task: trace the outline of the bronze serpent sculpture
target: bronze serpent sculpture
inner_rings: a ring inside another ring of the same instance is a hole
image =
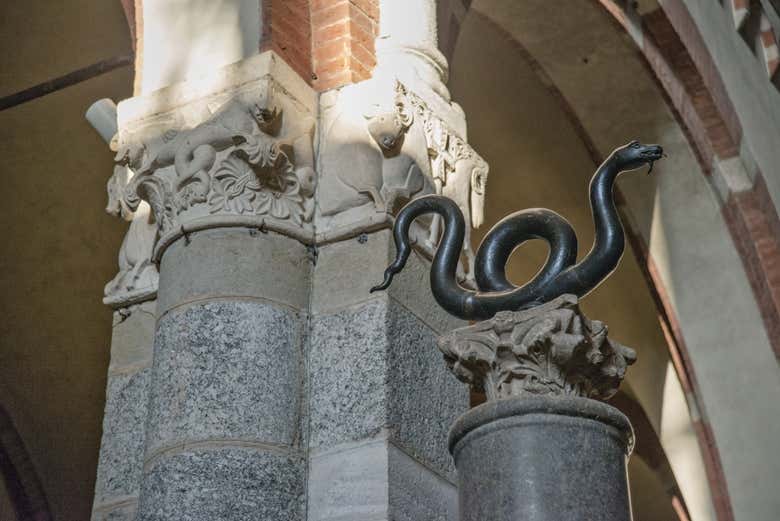
[[[646,145],[633,141],[614,150],[594,174],[590,184],[590,201],[595,227],[595,240],[589,254],[576,265],[577,243],[575,232],[567,220],[552,210],[540,208],[526,209],[509,215],[494,226],[484,238],[477,252],[474,267],[477,291],[465,289],[457,282],[456,273],[465,234],[465,224],[462,212],[453,201],[443,196],[431,195],[412,200],[397,215],[393,229],[397,253],[395,260],[386,270],[383,283],[373,288],[371,292],[387,289],[396,275],[404,268],[411,252],[409,229],[416,217],[429,213],[440,214],[445,222],[445,229],[431,267],[431,290],[439,305],[451,314],[466,320],[488,319],[500,311],[517,311],[534,307],[566,294],[584,297],[616,269],[625,248],[623,227],[615,207],[613,187],[620,173],[649,165],[651,172],[654,162],[664,156],[660,145]],[[531,281],[522,286],[513,285],[506,277],[506,264],[512,252],[523,243],[532,239],[542,239],[548,243],[550,251],[545,265]]]

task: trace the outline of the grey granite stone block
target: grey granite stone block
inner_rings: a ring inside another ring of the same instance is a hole
[[[447,449],[447,435],[452,424],[469,406],[469,389],[456,379],[448,369],[437,346],[437,335],[404,308],[390,302],[387,325],[388,345],[387,357],[388,375],[388,423],[393,441],[409,453],[454,481],[454,466]]]
[[[313,318],[309,357],[310,395],[310,446],[322,449],[344,443],[372,438],[387,430],[394,442],[416,458],[452,479],[453,468],[446,447],[446,435],[451,424],[468,406],[468,391],[448,371],[436,345],[436,334],[413,314],[385,295],[352,309]]]
[[[208,449],[191,449],[171,455],[167,454],[154,462],[146,472],[139,508],[139,520],[146,521],[298,521],[303,519],[305,508],[304,478],[305,464],[301,456],[241,447],[224,447]]]
[[[308,521],[382,521],[386,520],[411,521],[456,521],[457,507],[457,494],[454,484],[422,465],[392,443],[384,435],[378,439],[342,445],[322,452],[313,453],[310,460],[308,486]]]
[[[118,497],[137,494],[140,487],[144,450],[145,429],[151,369],[147,368],[133,373],[109,375],[103,426],[103,434],[98,466],[95,495],[96,504],[106,502]]]
[[[388,448],[389,515],[388,519],[395,521],[458,521],[458,498],[456,486],[451,482],[424,466],[391,443]]]
[[[302,368],[301,323],[299,315],[291,310],[253,301],[212,301],[183,307],[168,313],[160,320],[156,337],[147,446],[147,458],[160,448],[186,442],[214,439],[230,439],[289,445],[296,442],[299,427],[300,387]]]
[[[136,521],[138,514],[137,510],[138,506],[137,498],[135,501],[128,501],[112,507],[102,509],[98,509],[94,511],[91,517],[91,521]]]
[[[173,307],[189,302],[211,298],[230,297],[261,297],[301,310],[308,306],[309,291],[312,262],[305,245],[293,239],[274,233],[260,233],[250,234],[250,230],[242,228],[223,228],[191,233],[188,240],[177,240],[165,252],[161,261],[157,312],[160,317]]]
[[[386,375],[386,349],[387,341],[385,329],[387,303],[380,298],[359,307],[334,314],[314,317],[311,324],[308,359],[309,375],[310,447],[327,447],[347,442],[373,438],[386,426]]]

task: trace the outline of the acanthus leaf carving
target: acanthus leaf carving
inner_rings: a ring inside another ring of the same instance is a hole
[[[616,392],[625,375],[627,366],[636,361],[635,351],[608,338],[606,325],[601,322],[587,319],[580,311],[577,298],[572,295],[564,295],[548,303],[521,312],[500,312],[490,319],[453,331],[439,339],[439,346],[449,367],[456,377],[476,390],[485,392],[488,400],[525,395],[571,395],[606,400]]]
[[[124,193],[124,199],[129,208],[137,208],[142,200],[151,206],[161,241],[185,233],[185,227],[194,220],[211,222],[215,226],[241,224],[244,217],[248,226],[264,226],[266,217],[300,228],[311,221],[314,206],[312,199],[316,177],[312,168],[311,145],[313,126],[299,135],[281,135],[283,111],[276,108],[267,109],[237,96],[222,105],[205,121],[189,129],[164,129],[149,137],[150,132],[145,132],[144,140],[125,135],[126,145],[119,151],[118,160],[133,167],[138,173]],[[297,168],[292,161],[297,155],[302,164]]]
[[[468,264],[466,272],[461,274],[461,279],[474,282],[473,265],[475,258],[470,239],[470,228],[478,228],[484,222],[484,196],[489,170],[489,166],[469,144],[432,111],[421,97],[408,89],[402,83],[396,82],[396,104],[400,116],[410,125],[417,122],[422,128],[430,164],[430,173],[435,193],[452,199],[462,211],[467,222],[463,251]],[[440,216],[434,216],[431,222],[427,244],[433,250],[438,243],[441,232],[442,222]]]
[[[239,214],[251,213],[257,215],[268,215],[277,219],[288,219],[299,225],[310,220],[311,216],[306,210],[304,202],[305,196],[311,196],[302,186],[295,169],[288,156],[275,141],[261,136],[249,136],[246,142],[232,151],[214,172],[211,193],[209,200],[210,212],[228,211]]]

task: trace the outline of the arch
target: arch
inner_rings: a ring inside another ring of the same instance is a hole
[[[52,517],[39,479],[25,446],[5,408],[0,403],[0,475],[4,481],[6,490],[17,519],[21,521],[52,521]]]
[[[765,313],[754,281],[746,270],[745,248],[733,240],[739,233],[733,222],[733,207],[755,205],[761,198],[761,177],[748,193],[733,192],[729,186],[723,188],[722,160],[738,160],[739,148],[732,136],[740,121],[734,112],[724,113],[719,110],[729,99],[702,78],[676,33],[660,9],[651,12],[638,24],[608,0],[574,6],[568,11],[552,12],[536,1],[507,3],[500,0],[475,0],[467,16],[481,15],[493,29],[516,44],[568,116],[596,165],[621,140],[636,137],[627,133],[631,128],[662,136],[665,129],[672,133],[672,160],[661,166],[661,180],[656,186],[646,182],[622,190],[622,211],[630,223],[628,235],[658,310],[660,322],[678,378],[686,396],[703,457],[718,520],[746,517],[751,499],[763,499],[765,509],[769,492],[749,490],[741,480],[751,466],[767,471],[769,466],[761,463],[761,449],[749,449],[749,464],[732,451],[739,436],[732,423],[738,415],[736,409],[748,410],[759,425],[761,415],[772,416],[773,406],[765,401],[757,406],[751,399],[755,392],[740,388],[722,380],[747,365],[761,373],[759,388],[773,391],[774,355],[771,344],[773,318]],[[609,90],[609,78],[593,76],[608,69],[608,60],[623,60],[630,72],[616,71],[611,80],[627,84]],[[687,55],[669,56],[670,48],[659,48],[657,41],[663,36],[672,38],[667,44]],[[700,253],[680,240],[686,235],[701,241]],[[750,347],[748,355],[735,354],[733,346],[741,342]],[[731,302],[740,318],[724,316],[723,307]],[[767,437],[762,438],[763,451],[772,451]],[[763,218],[769,222],[775,210],[767,196],[771,210]],[[639,101],[654,105],[629,110]],[[450,53],[454,77],[458,74],[456,61]],[[746,219],[744,211],[737,215],[744,229]],[[647,33],[648,22],[655,22],[654,33]],[[472,122],[474,109],[466,105],[466,112]],[[705,87],[696,97],[688,89]],[[681,75],[680,66],[690,68],[688,76]],[[721,406],[722,402],[734,404],[731,409]],[[491,181],[499,174],[493,168]],[[714,304],[716,312],[705,311]],[[702,264],[699,273],[692,266]]]

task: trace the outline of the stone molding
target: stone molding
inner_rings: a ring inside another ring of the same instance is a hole
[[[636,354],[634,350],[607,338],[608,327],[601,322],[589,319],[580,311],[578,300],[574,295],[564,295],[544,305],[518,312],[501,312],[491,319],[458,329],[440,338],[439,346],[449,367],[456,377],[478,391],[484,391],[489,401],[515,396],[545,395],[562,396],[576,396],[598,399],[607,399],[616,393],[628,366],[636,361]]]

